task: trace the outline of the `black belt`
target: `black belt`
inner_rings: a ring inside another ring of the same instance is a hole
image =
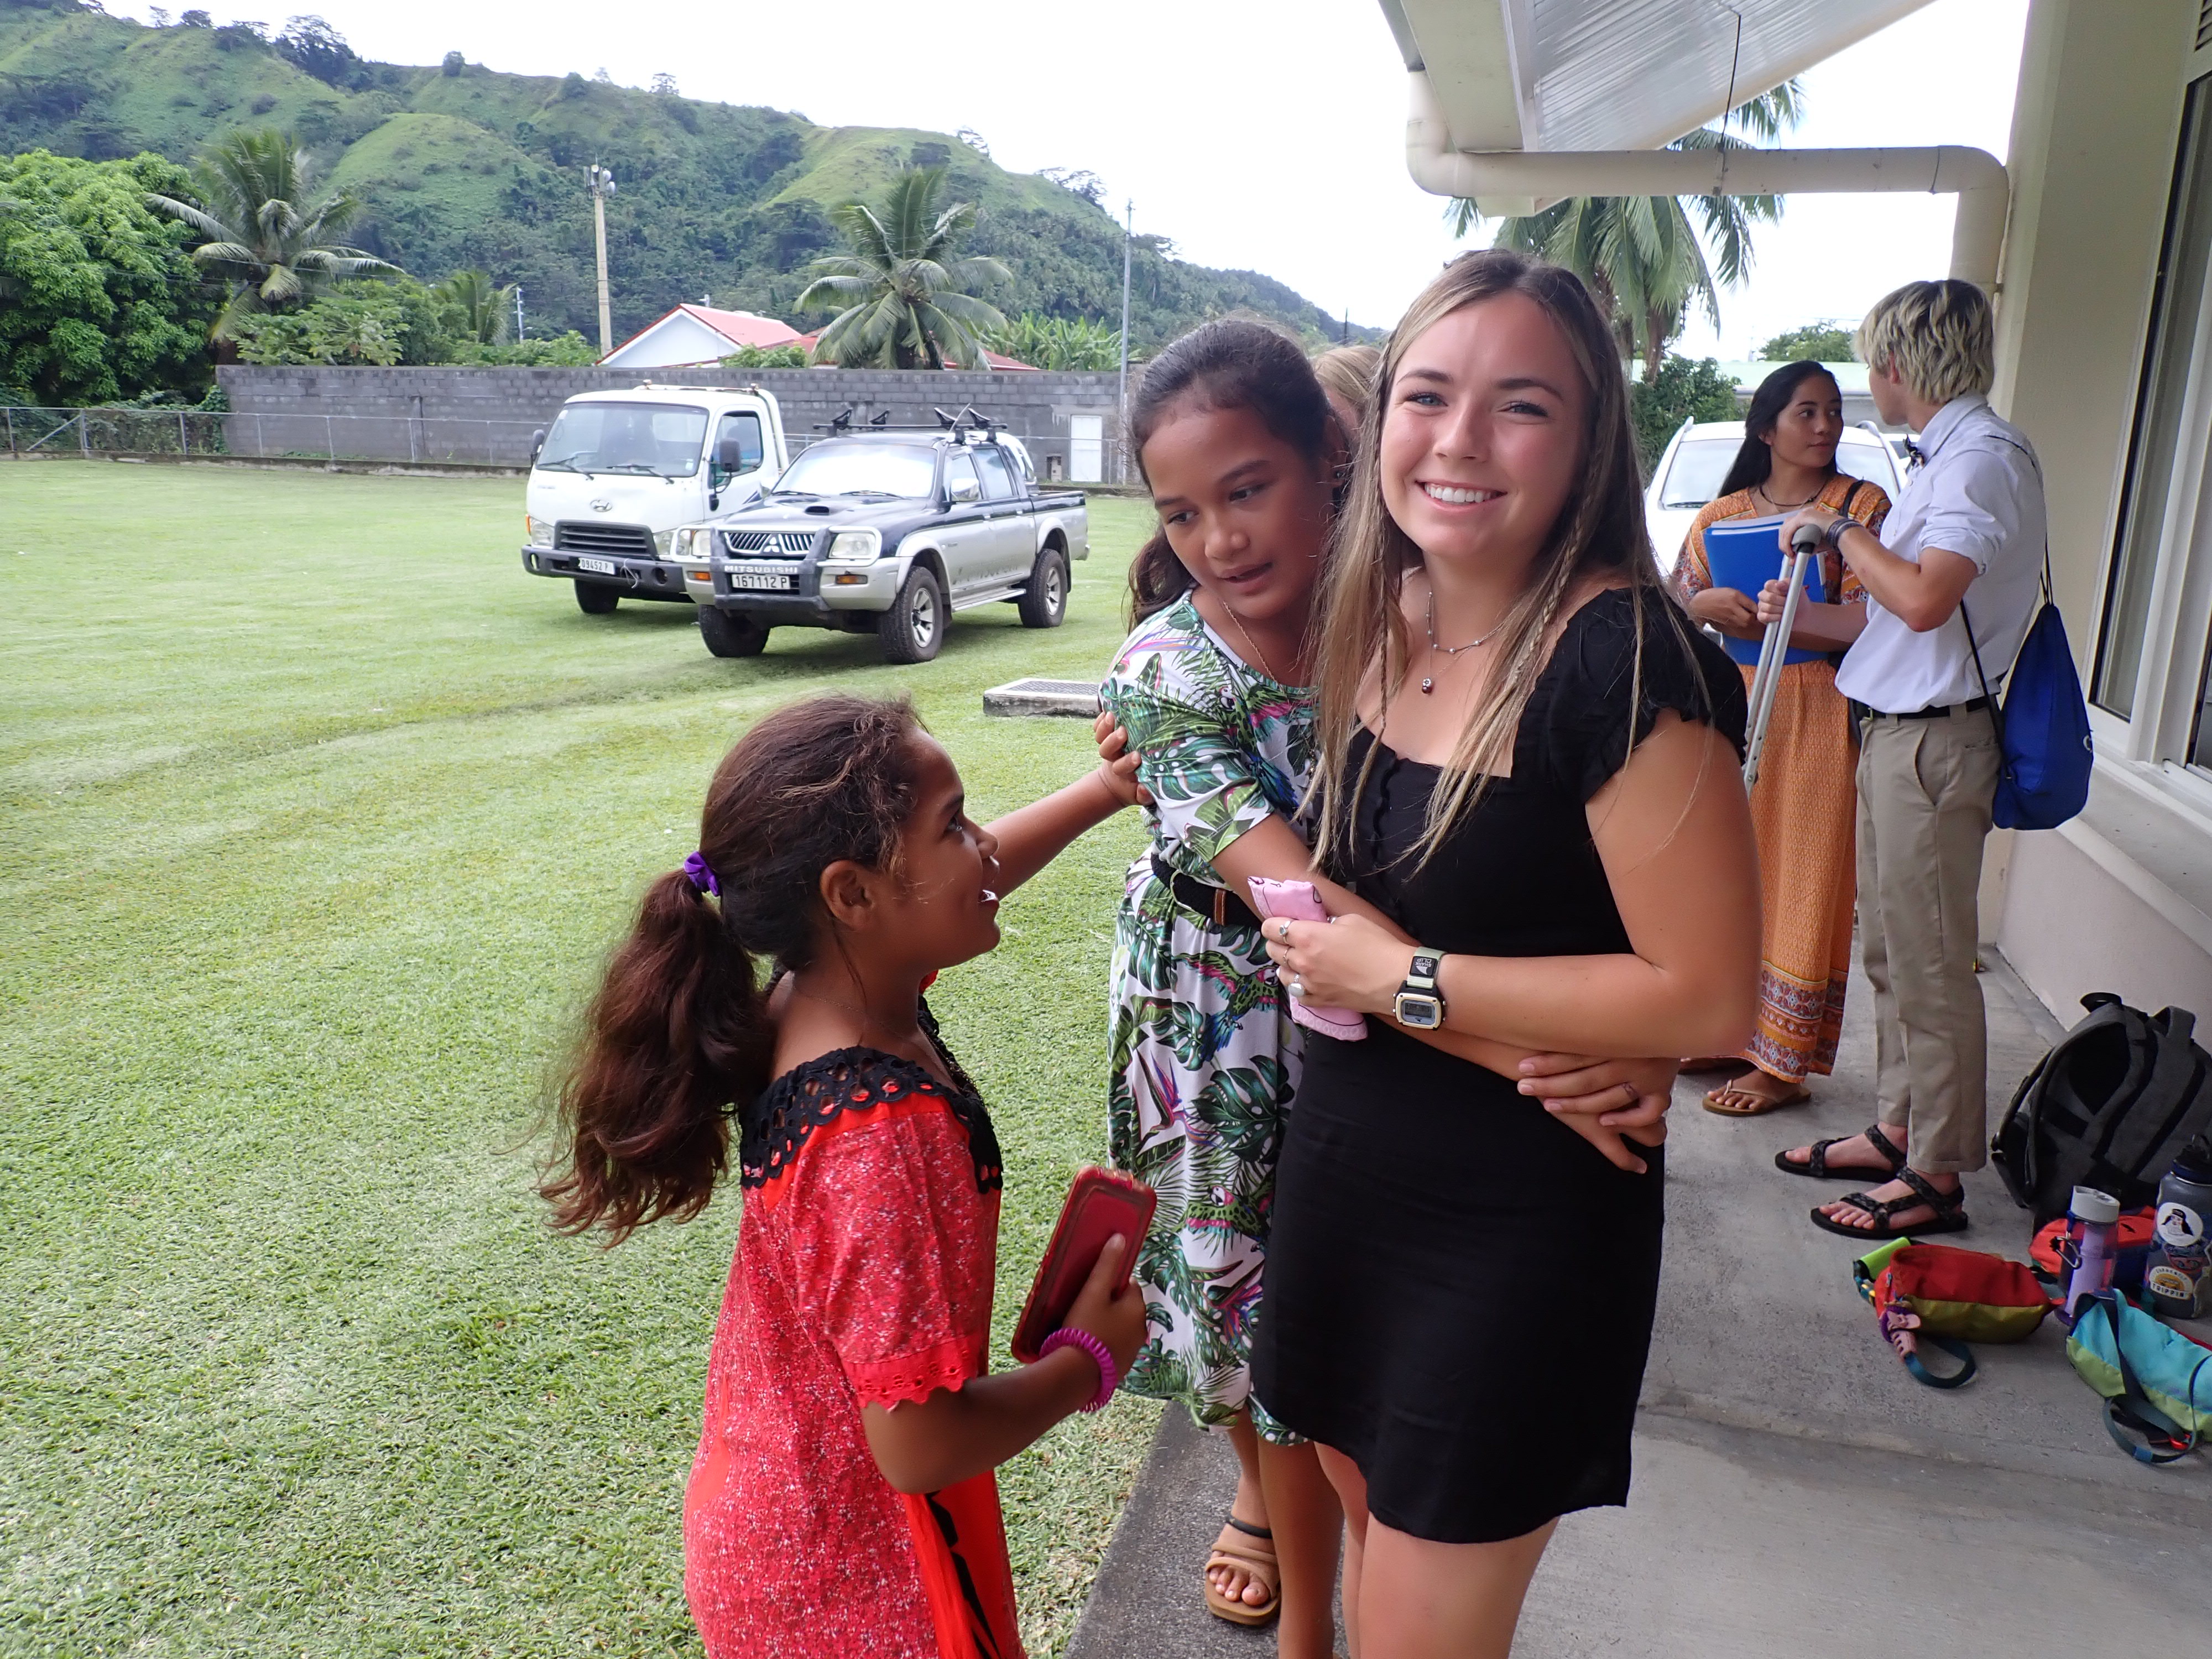
[[[1150,860],[1154,874],[1169,885],[1177,902],[1218,928],[1232,922],[1256,928],[1260,919],[1247,902],[1229,890],[1198,880],[1177,871],[1156,854]]]
[[[1972,713],[1991,708],[1991,699],[1986,696],[1974,697],[1960,704],[1936,706],[1917,710],[1893,714],[1879,710],[1869,710],[1873,716],[1909,720],[1926,720],[1948,717],[1954,713]]]

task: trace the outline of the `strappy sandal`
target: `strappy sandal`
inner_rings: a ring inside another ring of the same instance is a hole
[[[1826,1164],[1827,1150],[1855,1136],[1827,1138],[1812,1144],[1808,1161],[1802,1163],[1793,1162],[1787,1157],[1787,1149],[1774,1155],[1775,1167],[1785,1173],[1825,1180],[1848,1174],[1865,1175],[1873,1172],[1863,1170],[1831,1170]],[[1877,1123],[1862,1133],[1873,1148],[1887,1161],[1888,1178],[1895,1179],[1906,1166],[1906,1152],[1888,1139]]]
[[[1231,1515],[1213,1545],[1202,1577],[1206,1608],[1217,1617],[1241,1626],[1258,1626],[1273,1620],[1279,1610],[1279,1569],[1271,1529],[1242,1522]],[[1212,1581],[1212,1571],[1224,1567],[1240,1571],[1267,1590],[1267,1599],[1257,1606],[1224,1595]]]
[[[1873,1217],[1875,1224],[1869,1228],[1840,1223],[1817,1207],[1809,1212],[1814,1224],[1823,1230],[1853,1239],[1878,1243],[1908,1236],[1963,1231],[1971,1224],[1966,1213],[1964,1189],[1946,1194],[1910,1167],[1899,1167],[1893,1177],[1911,1188],[1911,1196],[1877,1201],[1863,1191],[1845,1194],[1835,1202],[1851,1205]],[[1933,1218],[1899,1227],[1890,1219],[1894,1213],[1924,1207],[1933,1210]]]

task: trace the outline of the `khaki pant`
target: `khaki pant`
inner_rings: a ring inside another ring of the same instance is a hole
[[[1979,1170],[1987,1159],[1984,1010],[1976,970],[1979,878],[2000,762],[1993,721],[1985,709],[1912,720],[1878,715],[1865,722],[1858,769],[1858,913],[1864,966],[1875,998],[1878,1117],[1885,1128],[1904,1127],[1910,1165],[1926,1174]]]

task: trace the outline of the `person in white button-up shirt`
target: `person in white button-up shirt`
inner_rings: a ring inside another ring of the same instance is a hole
[[[2027,438],[1990,410],[1985,396],[1994,374],[1990,304],[1973,284],[1954,280],[1908,284],[1882,299],[1862,324],[1857,343],[1879,414],[1919,432],[1923,464],[1898,499],[1879,537],[1825,507],[1807,507],[1784,522],[1784,537],[1808,524],[1836,547],[1869,593],[1863,613],[1816,619],[1828,645],[1847,647],[1837,687],[1863,708],[1857,845],[1859,933],[1876,1005],[1878,1123],[1864,1133],[1778,1154],[1780,1169],[1817,1177],[1868,1176],[1866,1188],[1815,1207],[1811,1219],[1824,1229],[1868,1240],[1958,1231],[1966,1226],[1960,1175],[1987,1162],[1985,1027],[1976,967],[1979,875],[2000,763],[1992,707],[2035,611],[2047,532],[2039,466]],[[1761,594],[1761,621],[1779,617],[1781,584]]]

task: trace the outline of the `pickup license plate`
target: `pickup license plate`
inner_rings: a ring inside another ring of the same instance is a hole
[[[612,560],[587,556],[580,556],[576,561],[578,568],[582,570],[601,574],[612,575],[617,574],[618,567]]]
[[[793,576],[787,573],[732,570],[727,575],[732,590],[747,590],[787,592],[793,590],[794,584]]]

